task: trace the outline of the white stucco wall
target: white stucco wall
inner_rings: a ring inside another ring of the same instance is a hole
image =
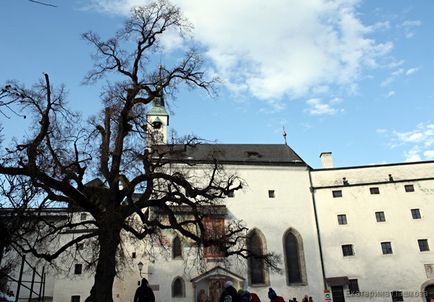
[[[312,176],[319,219],[320,231],[327,277],[347,276],[351,279],[358,279],[360,291],[365,295],[380,293],[380,297],[372,298],[376,301],[392,301],[391,297],[386,295],[392,291],[404,291],[404,301],[426,301],[421,297],[405,297],[405,293],[417,295],[423,284],[431,279],[425,271],[424,264],[434,264],[434,215],[434,163],[416,163],[409,164],[313,171]],[[391,241],[393,251],[392,255],[383,255],[380,242]],[[344,257],[341,248],[342,244],[353,244],[355,255]],[[419,252],[418,239],[428,239],[431,251]],[[346,214],[348,225],[338,225],[337,214]],[[386,222],[377,222],[374,213],[378,211],[384,211]],[[411,209],[420,208],[422,219],[412,219]],[[342,198],[333,198],[331,190],[342,190]],[[415,192],[405,192],[404,185],[413,183]],[[380,195],[371,195],[369,187],[379,187]],[[347,301],[368,300],[368,297],[347,297]],[[342,177],[347,179],[349,186],[342,186]],[[393,181],[389,181],[389,174],[393,176]],[[336,186],[323,188],[325,186]]]
[[[391,301],[390,292],[396,290],[416,294],[429,284],[434,284],[434,275],[426,274],[425,265],[434,263],[434,216],[434,163],[422,163],[316,170],[310,172],[320,228],[326,278],[344,276],[357,280],[361,291],[365,295],[381,294],[385,296],[370,299],[377,301]],[[236,191],[234,197],[226,199],[229,216],[243,220],[250,229],[256,228],[264,235],[268,250],[284,256],[283,237],[288,228],[294,228],[303,239],[307,280],[307,285],[287,286],[285,271],[282,275],[270,273],[269,284],[261,287],[247,287],[249,291],[257,293],[263,301],[267,301],[268,287],[273,287],[277,293],[287,299],[297,297],[299,301],[306,294],[311,295],[315,301],[323,301],[323,287],[320,256],[309,174],[306,167],[244,165],[232,166],[226,165],[228,174],[235,172],[248,184],[242,191]],[[151,258],[145,255],[145,246],[127,244],[127,253],[136,252],[137,257],[129,262],[121,271],[120,278],[115,281],[113,292],[115,301],[132,301],[140,277],[137,267],[139,261],[144,262],[143,275],[155,289],[156,301],[173,302],[193,302],[200,287],[206,289],[206,284],[199,282],[196,290],[190,281],[202,272],[192,266],[188,253],[192,251],[188,242],[184,241],[184,260],[172,259],[170,250],[160,252]],[[54,301],[69,302],[72,295],[81,295],[83,302],[93,283],[93,276],[85,274],[78,276],[68,274],[52,276],[47,291],[53,294]],[[225,263],[207,262],[207,269],[220,265],[247,279],[247,263],[232,261],[232,266],[225,266]],[[185,283],[185,298],[171,298],[172,281],[177,277],[182,277]],[[380,243],[384,241],[391,241],[393,250],[393,255],[382,255]],[[355,256],[343,257],[341,247],[344,244],[353,244]],[[419,252],[417,239],[428,239],[431,251]],[[386,222],[376,222],[375,211],[385,211]],[[337,214],[346,214],[348,225],[338,225]],[[421,219],[412,219],[410,209],[420,208]],[[368,297],[356,297],[346,296],[346,301],[368,301]],[[343,197],[333,199],[332,190],[342,190]],[[404,192],[405,184],[414,184],[415,192]],[[378,187],[381,192],[377,195],[370,194],[369,187]],[[404,301],[425,301],[420,297],[404,297]],[[275,190],[275,198],[269,198],[268,190]],[[170,242],[174,234],[169,232],[166,239]],[[343,185],[343,176],[348,181],[348,185]],[[285,267],[284,257],[280,266]],[[394,180],[389,180],[390,173]]]
[[[228,199],[227,205],[230,212],[236,217],[245,221],[249,229],[256,228],[260,230],[266,238],[268,250],[282,255],[282,269],[285,264],[284,260],[283,237],[288,228],[296,229],[303,239],[307,278],[307,286],[287,286],[285,271],[282,275],[270,274],[270,286],[280,295],[287,299],[296,297],[300,300],[306,294],[313,296],[314,300],[319,300],[322,290],[322,279],[319,255],[318,241],[316,235],[312,198],[309,188],[309,177],[306,167],[281,167],[259,166],[240,166],[234,167],[240,177],[244,179],[248,185],[243,192],[235,192],[235,197]],[[249,288],[252,292],[257,292],[262,300],[267,300],[268,286],[259,288]],[[275,198],[268,198],[268,190],[275,190]]]
[[[315,301],[321,300],[323,287],[318,244],[315,226],[312,198],[309,188],[309,175],[306,167],[281,167],[259,166],[232,166],[226,165],[225,169],[229,175],[235,173],[245,181],[247,185],[243,190],[236,191],[234,197],[225,199],[229,215],[244,221],[249,229],[255,228],[261,231],[265,237],[268,250],[276,253],[282,256],[281,268],[285,268],[283,241],[284,232],[293,227],[302,237],[304,249],[307,279],[307,284],[303,286],[297,285],[287,286],[285,270],[281,275],[269,272],[270,280],[269,284],[260,287],[254,286],[247,289],[258,294],[262,300],[267,301],[268,288],[273,287],[277,293],[287,299],[296,297],[300,300],[306,294],[312,295]],[[201,284],[195,291],[190,280],[200,274],[199,270],[190,268],[191,263],[171,259],[169,254],[162,253],[150,267],[152,273],[149,277],[150,283],[158,285],[160,289],[156,294],[158,301],[194,301]],[[173,281],[178,275],[184,279],[186,287],[186,298],[171,298],[171,286]],[[226,268],[247,279],[247,268],[246,261],[233,261],[233,265]],[[207,270],[216,265],[225,266],[222,262],[207,262]],[[268,190],[275,190],[275,198],[268,198]],[[184,255],[188,253],[189,247],[184,250]],[[194,167],[200,171],[199,166]],[[172,238],[168,237],[170,243]]]

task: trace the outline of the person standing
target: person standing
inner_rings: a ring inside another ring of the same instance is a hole
[[[134,298],[134,301],[132,302],[155,302],[155,298],[154,294],[152,290],[149,286],[148,282],[146,278],[143,278],[141,284],[141,286],[137,288]]]
[[[268,292],[268,296],[270,300],[270,302],[285,302],[285,299],[284,301],[283,297],[277,295],[275,291],[270,287]]]
[[[226,281],[224,285],[224,290],[221,296],[220,301],[221,302],[240,302],[240,300],[237,292],[233,285],[232,281]]]
[[[254,302],[261,302],[261,301],[256,293],[250,293],[251,300],[249,301]]]

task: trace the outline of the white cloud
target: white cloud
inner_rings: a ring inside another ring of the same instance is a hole
[[[410,38],[414,37],[415,33],[414,29],[417,27],[421,26],[421,24],[422,24],[420,20],[406,20],[398,26],[398,27],[402,29],[403,33],[406,38]]]
[[[410,162],[421,161],[422,159],[420,155],[420,151],[416,146],[408,151],[404,152],[406,162]]]
[[[214,64],[216,71],[229,88],[241,93],[246,93],[265,100],[280,99],[291,97],[302,97],[309,93],[323,90],[331,85],[342,87],[355,87],[365,67],[374,67],[378,58],[387,54],[393,47],[391,42],[380,43],[369,36],[373,32],[390,26],[387,22],[374,24],[370,26],[363,24],[358,16],[357,8],[360,0],[312,0],[298,1],[274,0],[267,1],[259,0],[222,0],[218,1],[196,0],[184,1],[178,0],[173,2],[179,4],[186,16],[195,26],[194,37],[206,48],[206,54]],[[104,12],[112,12],[126,13],[131,6],[144,3],[137,0],[93,0],[89,6]]]
[[[395,91],[392,90],[388,92],[386,96],[388,98],[394,96],[395,96],[396,92],[395,94]]]
[[[428,159],[434,159],[434,150],[427,150],[423,152],[424,157],[426,157]]]
[[[385,87],[396,81],[398,79],[404,75],[408,76],[412,75],[418,71],[419,69],[419,67],[414,67],[406,70],[403,68],[399,68],[393,71],[386,79],[381,82],[381,86],[384,87]]]
[[[378,22],[371,26],[374,30],[384,30],[382,31],[389,29],[390,29],[391,25],[390,27],[390,22],[388,21],[384,21],[382,22]]]
[[[393,82],[403,74],[405,73],[405,70],[403,68],[399,68],[391,73],[388,78],[386,78],[383,82],[382,80],[381,86],[384,87],[389,85]]]
[[[411,68],[407,70],[406,73],[407,76],[411,75],[415,73],[420,69],[418,68]]]
[[[319,98],[313,98],[306,101],[308,107],[305,111],[312,115],[318,116],[323,115],[333,115],[340,111],[332,106],[337,104],[341,103],[341,99],[337,98],[335,98],[329,101],[329,103],[322,102]],[[343,111],[343,109],[339,110]]]
[[[392,132],[392,140],[390,146],[394,148],[401,146],[407,149],[404,153],[406,160],[411,161],[419,160],[424,159],[432,159],[434,156],[434,152],[433,148],[434,144],[434,124],[430,123],[420,123],[412,130],[403,132],[395,131]]]

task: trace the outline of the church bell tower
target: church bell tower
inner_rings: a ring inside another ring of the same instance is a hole
[[[154,99],[152,103],[152,108],[148,111],[146,115],[147,119],[147,128],[148,144],[149,146],[156,145],[167,144],[167,128],[169,124],[169,116],[166,110],[165,105],[163,91],[160,89],[159,96]]]

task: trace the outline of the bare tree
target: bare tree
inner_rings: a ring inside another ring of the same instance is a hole
[[[218,246],[226,256],[257,257],[246,249],[245,241],[247,230],[242,224],[235,222],[217,236],[207,233],[203,220],[212,208],[221,204],[230,191],[241,189],[244,182],[235,175],[228,175],[216,159],[211,159],[198,175],[186,169],[181,155],[199,141],[189,136],[175,145],[150,146],[149,132],[145,114],[147,105],[173,92],[182,84],[211,91],[215,80],[207,78],[203,70],[203,61],[194,49],[188,50],[180,61],[172,66],[153,66],[151,58],[159,48],[160,37],[168,30],[178,30],[181,34],[190,27],[178,8],[163,0],[159,0],[142,8],[136,8],[121,30],[112,38],[104,40],[91,31],[82,35],[95,49],[94,67],[86,76],[87,84],[109,75],[111,82],[102,93],[104,109],[85,123],[81,121],[79,115],[67,109],[64,87],[53,88],[48,75],[30,89],[16,82],[9,82],[0,91],[0,105],[6,110],[31,117],[33,121],[31,134],[22,141],[10,146],[1,154],[0,172],[3,176],[1,186],[3,197],[2,206],[15,209],[15,218],[24,213],[24,218],[12,244],[22,252],[50,261],[77,248],[78,244],[97,243],[95,257],[96,269],[91,301],[112,301],[112,290],[123,232],[140,239],[159,235],[162,230],[172,229],[203,247]],[[44,211],[67,204],[69,208],[78,208],[91,214],[92,218],[78,221],[70,218],[52,220]],[[62,231],[87,230],[71,240],[47,247]],[[189,215],[180,216],[175,213],[181,207],[188,208]],[[264,258],[274,268],[276,259],[271,254]],[[155,213],[160,215],[150,215],[150,208]]]

